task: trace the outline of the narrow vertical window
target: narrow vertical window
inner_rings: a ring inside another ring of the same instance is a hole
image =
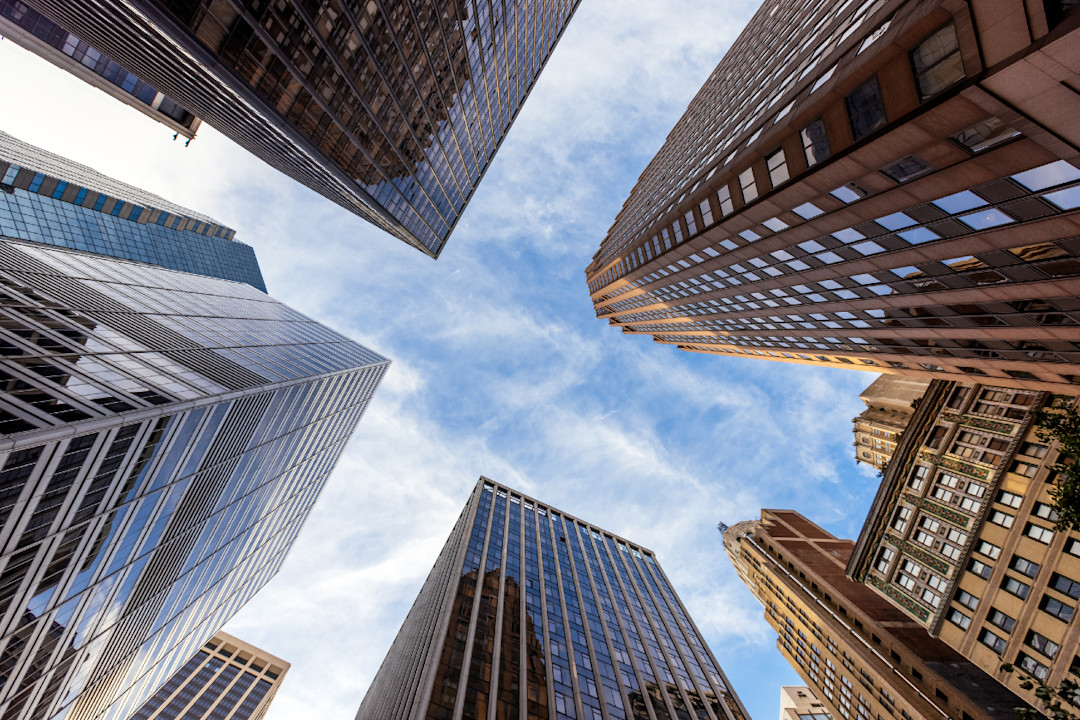
[[[789,179],[789,175],[784,150],[780,148],[766,158],[770,181],[773,187],[777,187]]]
[[[738,177],[743,196],[744,202],[748,203],[757,197],[758,193],[752,168],[747,168],[744,172],[740,173]]]
[[[829,142],[824,123],[822,118],[818,118],[805,127],[800,134],[808,167],[811,167],[827,158],[831,153]]]
[[[964,70],[954,26],[950,23],[927,38],[911,52],[911,58],[920,97],[924,101],[936,95],[964,78]]]
[[[846,104],[854,139],[861,139],[886,123],[886,116],[877,77],[873,76],[845,98]]]

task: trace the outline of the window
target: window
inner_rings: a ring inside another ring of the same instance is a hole
[[[1074,599],[1080,599],[1080,583],[1057,573],[1055,573],[1051,576],[1050,587]]]
[[[898,183],[902,183],[925,173],[932,169],[929,165],[915,155],[909,155],[887,166],[880,169],[881,173]]]
[[[685,217],[684,218],[687,226],[688,236],[693,236],[697,231],[696,221],[692,210],[685,213]]]
[[[992,573],[992,567],[991,567],[976,559],[972,559],[969,564],[968,571],[985,579],[988,579]]]
[[[1026,442],[1021,445],[1020,454],[1039,459],[1045,458],[1049,450],[1048,446],[1036,443]]]
[[[1006,577],[1001,586],[1002,589],[1022,599],[1026,599],[1030,591],[1030,586],[1012,577]]]
[[[800,133],[805,156],[808,168],[828,158],[831,153],[830,146],[824,123],[822,118],[818,118],[807,125]]]
[[[1014,570],[1028,577],[1032,578],[1036,577],[1041,566],[1019,555],[1014,555],[1009,567]]]
[[[912,514],[912,510],[902,505],[897,511],[892,524],[893,529],[899,532],[903,532],[906,528],[909,520]]]
[[[950,137],[956,142],[974,154],[981,152],[1021,134],[1019,132],[1006,125],[999,119],[995,117],[991,117]]]
[[[738,178],[742,192],[744,202],[747,203],[756,198],[758,195],[752,167],[747,169],[739,174]]]
[[[711,207],[708,199],[706,199],[701,201],[699,208],[702,216],[703,226],[706,227],[713,223],[713,219]]]
[[[1074,607],[1066,604],[1048,595],[1044,595],[1040,604],[1040,609],[1052,616],[1067,623],[1071,620],[1074,612]]]
[[[955,599],[960,604],[972,610],[976,609],[978,605],[979,599],[968,592],[964,590],[960,590],[957,594]]]
[[[1033,523],[1028,523],[1025,528],[1025,535],[1044,544],[1049,544],[1053,537],[1053,531],[1040,525]]]
[[[1034,631],[1029,631],[1025,639],[1024,644],[1036,650],[1052,660],[1059,651],[1060,646],[1048,638]]]
[[[766,158],[767,166],[772,186],[774,187],[778,186],[789,179],[789,175],[784,150],[780,148]]]
[[[963,79],[964,71],[954,26],[950,23],[930,36],[916,47],[911,53],[911,57],[921,101],[925,101]]]
[[[1011,633],[1015,627],[1016,622],[1015,619],[1002,612],[996,608],[992,608],[987,618],[987,621],[1008,633]]]
[[[1014,516],[996,509],[991,511],[987,519],[992,523],[1007,528],[1011,528],[1014,522]]]
[[[1049,668],[1024,653],[1020,653],[1017,657],[1016,662],[1022,669],[1030,675],[1040,680],[1045,681],[1049,673]]]
[[[1034,505],[1033,514],[1038,517],[1056,523],[1059,518],[1057,511],[1051,506],[1041,502]]]
[[[725,216],[733,212],[733,202],[731,198],[730,190],[729,186],[725,185],[719,188],[717,192],[718,203],[722,217]]]
[[[1004,651],[1007,644],[1005,640],[988,629],[983,629],[978,638],[981,643],[991,648],[996,654],[1001,655]]]
[[[1038,469],[1039,466],[1017,460],[1013,462],[1009,471],[1029,478],[1034,477]]]
[[[877,77],[873,76],[845,98],[848,113],[853,135],[855,140],[861,139],[886,123],[886,117]]]
[[[965,630],[969,628],[971,620],[969,616],[954,608],[949,612],[947,617],[949,621]]]
[[[1022,500],[1022,496],[1012,493],[1004,491],[999,491],[996,502],[1015,509],[1020,507]]]
[[[879,555],[876,565],[876,569],[883,574],[887,573],[892,560],[895,556],[895,552],[890,548],[884,547]]]

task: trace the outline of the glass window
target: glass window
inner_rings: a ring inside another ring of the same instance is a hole
[[[1033,523],[1028,523],[1025,528],[1025,535],[1044,544],[1049,544],[1053,537],[1053,531],[1040,525]]]
[[[991,117],[950,137],[955,141],[973,153],[978,153],[1020,135],[1020,133],[1007,125],[996,117]]]
[[[731,198],[730,189],[726,184],[718,189],[717,194],[718,202],[721,214],[723,216],[730,214],[733,210],[733,202]]]
[[[1022,599],[1026,599],[1030,591],[1030,586],[1012,577],[1006,577],[1002,583],[1001,588],[1007,592],[1016,596]]]
[[[986,205],[987,201],[970,191],[967,190],[932,201],[933,205],[950,214],[954,214],[962,212]]]
[[[1040,605],[1040,609],[1052,616],[1067,623],[1070,621],[1074,613],[1074,607],[1066,604],[1048,595],[1044,595]]]
[[[743,196],[744,202],[750,202],[758,196],[752,167],[747,169],[738,175],[738,177]]]
[[[979,642],[991,648],[996,654],[1001,655],[1004,651],[1007,644],[1005,640],[988,629],[983,629],[979,636]]]
[[[895,182],[902,183],[927,172],[932,169],[929,165],[916,156],[909,155],[881,169],[880,171]]]
[[[1025,653],[1020,653],[1017,657],[1016,663],[1026,672],[1037,679],[1045,681],[1049,673],[1049,668],[1035,660]]]
[[[889,230],[893,231],[914,225],[916,221],[909,216],[902,212],[899,212],[876,219],[875,222]]]
[[[807,125],[800,134],[808,167],[811,167],[829,157],[831,151],[828,138],[822,118],[818,118]]]
[[[845,98],[854,139],[859,140],[885,124],[887,119],[885,113],[882,97],[876,76],[873,76]]]
[[[780,148],[766,158],[767,165],[771,183],[773,187],[778,186],[789,179],[789,174],[783,149]]]
[[[1034,649],[1052,660],[1056,656],[1060,648],[1058,644],[1041,634],[1032,630],[1027,633],[1024,644]]]
[[[927,100],[963,79],[964,70],[954,26],[950,23],[927,38],[910,53],[921,100]]]
[[[1051,576],[1050,587],[1074,599],[1080,599],[1080,584],[1072,579],[1057,573],[1055,573]]]
[[[971,618],[955,608],[950,610],[948,617],[949,621],[965,630],[970,626]]]
[[[988,622],[1000,628],[1009,633],[1011,633],[1015,627],[1016,623],[1015,619],[1002,612],[996,608],[992,608],[987,618]]]
[[[793,209],[793,212],[804,219],[808,220],[823,214],[823,211],[811,202],[807,202]]]
[[[1080,179],[1080,170],[1064,160],[1060,160],[1013,175],[1012,179],[1033,191],[1039,191],[1051,187]]]
[[[904,231],[897,233],[900,237],[912,244],[918,244],[939,239],[939,235],[925,227],[918,227],[911,230]]]
[[[1041,566],[1021,556],[1014,555],[1010,564],[1010,568],[1028,577],[1032,578],[1036,577]]]
[[[991,208],[977,212],[962,216],[958,218],[963,223],[976,230],[986,229],[1014,222],[1014,219],[1002,211],[995,208]]]
[[[703,226],[707,227],[713,223],[713,220],[711,206],[708,199],[706,199],[701,201],[699,206],[703,222]]]
[[[830,191],[830,194],[846,204],[853,202],[867,196],[869,194],[854,183],[849,183]]]
[[[1044,195],[1043,197],[1049,200],[1063,210],[1070,210],[1080,207],[1080,185]]]

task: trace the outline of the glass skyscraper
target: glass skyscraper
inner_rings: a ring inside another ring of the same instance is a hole
[[[252,247],[235,240],[235,231],[205,215],[186,209],[148,192],[106,176],[93,169],[24,142],[0,131],[0,235],[149,263],[176,270],[243,282],[265,292],[262,275]]]
[[[269,164],[431,256],[437,257],[579,2],[573,0],[493,2],[489,0],[390,0],[382,2],[343,0],[244,2],[157,0],[135,3],[118,0],[26,0],[30,6],[99,49]]]
[[[356,720],[456,720],[478,718],[549,720],[746,720],[745,711],[651,551],[482,477],[478,482],[363,701]]]
[[[127,718],[210,638],[279,568],[388,366],[388,361],[247,285],[33,243],[0,238],[0,716],[7,720]]]

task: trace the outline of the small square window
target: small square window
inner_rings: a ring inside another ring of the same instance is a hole
[[[909,216],[902,212],[899,212],[876,219],[875,222],[888,230],[893,231],[914,225],[917,222]]]
[[[839,200],[847,204],[868,196],[867,192],[854,183],[849,183],[831,191],[830,194]]]
[[[823,214],[823,211],[811,202],[807,202],[793,209],[793,212],[804,219],[808,220]]]
[[[902,183],[926,173],[933,169],[918,157],[913,154],[901,159],[890,165],[880,169],[881,173],[898,183]]]
[[[958,219],[963,223],[976,230],[986,229],[1014,222],[1014,219],[1005,213],[995,208],[985,210],[958,217]]]
[[[981,152],[1020,135],[1018,131],[1006,125],[999,118],[991,117],[950,137],[956,142],[964,147],[974,154]]]
[[[945,212],[951,214],[955,214],[987,205],[987,201],[970,191],[966,190],[932,201],[932,204]]]

